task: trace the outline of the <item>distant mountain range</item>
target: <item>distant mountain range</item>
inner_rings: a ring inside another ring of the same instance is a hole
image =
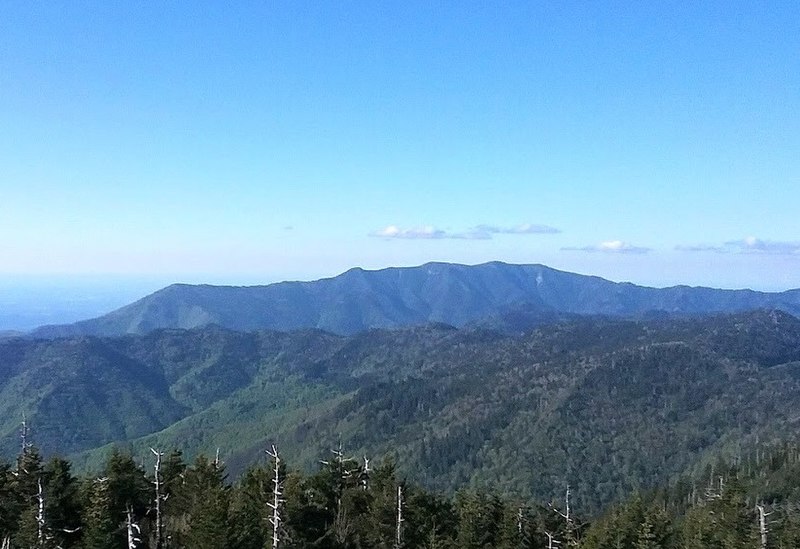
[[[127,334],[143,334],[163,328],[191,329],[214,324],[232,330],[290,330],[314,328],[345,335],[373,328],[392,328],[437,322],[459,327],[476,324],[491,318],[496,325],[537,324],[566,315],[604,315],[618,317],[639,318],[658,314],[681,315],[733,312],[766,308],[782,310],[800,316],[800,289],[774,293],[681,286],[659,289],[609,281],[598,277],[563,272],[541,265],[515,265],[493,262],[474,266],[442,263],[432,263],[410,268],[391,268],[370,272],[356,267],[336,277],[309,282],[284,282],[263,286],[240,287],[178,284],[169,286],[131,304],[100,317],[67,325],[44,326],[33,331],[32,336],[46,338],[85,335],[113,336]]]
[[[16,338],[0,340],[0,455],[10,460],[19,450],[19,422],[25,412],[36,444],[46,453],[72,454],[77,466],[101,463],[111,441],[131,446],[137,456],[150,456],[149,447],[183,449],[188,456],[219,449],[233,475],[263,456],[264,447],[277,442],[290,467],[314,468],[340,439],[349,455],[394,456],[402,473],[435,489],[453,490],[465,485],[489,486],[495,491],[552,499],[570,482],[581,510],[596,509],[635,490],[661,483],[724,452],[734,455],[756,442],[797,437],[800,405],[800,319],[778,311],[758,311],[729,315],[639,320],[579,317],[551,323],[524,334],[509,335],[483,328],[458,329],[440,324],[339,336],[318,330],[237,332],[214,326],[190,330],[157,330],[148,334],[111,337],[80,336],[53,340]]]

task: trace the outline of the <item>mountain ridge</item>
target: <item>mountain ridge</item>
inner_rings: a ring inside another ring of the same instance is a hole
[[[216,326],[185,330],[160,329],[144,335],[44,340],[16,339],[0,342],[0,452],[10,457],[18,448],[18,422],[25,411],[36,443],[45,451],[71,454],[80,468],[103,462],[108,443],[129,444],[136,454],[147,455],[150,447],[183,449],[189,457],[219,448],[234,475],[262,456],[264,447],[278,441],[289,460],[300,467],[312,468],[338,439],[355,454],[394,455],[404,471],[434,489],[451,491],[465,485],[492,486],[503,492],[552,497],[568,481],[580,490],[583,505],[593,508],[696,466],[701,458],[779,436],[796,436],[796,411],[800,405],[800,319],[779,311],[757,311],[697,317],[632,320],[582,316],[514,335],[480,328],[457,329],[443,324],[366,331],[346,337],[317,330],[236,332]],[[617,460],[618,468],[603,468],[608,458]]]
[[[654,313],[681,314],[725,313],[764,308],[778,309],[800,316],[800,289],[771,293],[746,289],[729,290],[681,285],[664,288],[655,288],[562,271],[539,264],[518,265],[496,262],[468,265],[433,262],[415,267],[393,267],[372,271],[354,267],[339,275],[314,281],[288,281],[256,286],[228,286],[172,284],[128,305],[100,317],[66,325],[43,326],[29,333],[34,337],[48,338],[81,335],[102,335],[143,334],[159,328],[193,328],[214,324],[240,331],[268,329],[284,331],[307,328],[315,328],[346,335],[373,328],[390,328],[438,322],[460,327],[522,307],[531,312],[638,317]]]

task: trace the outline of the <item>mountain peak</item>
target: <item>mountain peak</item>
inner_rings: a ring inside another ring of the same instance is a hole
[[[260,286],[225,286],[173,284],[129,305],[98,318],[70,325],[42,327],[32,333],[39,338],[81,334],[110,335],[142,333],[161,328],[192,328],[213,324],[236,330],[316,328],[340,334],[349,334],[372,328],[392,328],[438,322],[460,327],[521,308],[532,318],[545,311],[550,315],[603,315],[627,317],[735,312],[763,308],[773,308],[796,315],[800,314],[800,290],[775,294],[738,290],[720,290],[685,286],[657,289],[561,271],[539,264],[520,265],[494,261],[476,265],[430,262],[420,266],[371,270],[355,267],[337,276],[309,282],[284,282]]]

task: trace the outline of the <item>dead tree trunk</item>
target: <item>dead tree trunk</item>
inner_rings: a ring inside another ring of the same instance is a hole
[[[156,549],[162,549],[163,545],[163,525],[162,506],[163,496],[161,492],[161,475],[160,470],[163,453],[152,448],[150,448],[151,452],[156,456],[156,462],[154,467],[155,507],[156,518],[155,525],[155,545]]]
[[[361,473],[360,478],[360,483],[363,490],[369,490],[369,477],[371,470],[369,465],[370,461],[365,455],[364,458],[364,466]]]
[[[141,541],[139,537],[141,531],[139,526],[133,521],[133,512],[130,504],[127,508],[126,522],[127,534],[127,549],[136,549],[138,543]]]
[[[29,431],[24,411],[22,417],[22,422],[20,431],[21,445],[21,454],[24,455],[27,453],[31,446],[31,445],[28,441],[28,437]]]
[[[768,533],[767,522],[766,517],[772,513],[766,513],[763,505],[756,505],[759,516],[758,520],[759,520],[760,545],[760,549],[767,549],[767,543],[768,539],[767,535]]]
[[[570,499],[571,493],[570,485],[567,485],[565,497],[565,510],[563,513],[551,503],[550,506],[553,511],[565,520],[565,533],[567,546],[572,546],[575,542],[573,534],[574,532],[574,520],[571,515]],[[562,542],[554,542],[559,544]]]
[[[345,488],[352,476],[352,472],[346,465],[341,440],[336,450],[332,450],[334,457],[332,461],[321,460],[322,465],[329,467],[336,480],[335,490],[336,504],[335,508],[336,512],[334,520],[333,528],[335,539],[342,544],[346,542],[352,526],[349,521],[342,500]]]
[[[545,532],[545,534],[548,540],[548,549],[558,549],[558,546],[561,545],[561,541],[556,540],[554,536],[550,533],[549,532]]]
[[[402,486],[398,486],[397,493],[397,508],[396,525],[395,542],[394,549],[401,549],[402,545],[402,525],[404,521],[402,513],[403,509],[403,499]]]
[[[39,547],[44,547],[45,543],[45,503],[41,479],[40,477],[37,481],[38,490],[37,495],[38,508],[36,517],[37,523],[37,539]]]
[[[272,509],[272,515],[269,520],[273,527],[273,541],[272,545],[273,549],[278,549],[279,545],[279,533],[281,520],[280,511],[280,505],[282,502],[282,495],[280,473],[280,458],[276,446],[272,445],[271,451],[267,449],[266,453],[274,459],[273,497],[273,501],[267,505]]]

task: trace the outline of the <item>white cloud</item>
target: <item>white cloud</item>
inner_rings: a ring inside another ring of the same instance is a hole
[[[643,254],[648,253],[652,249],[644,247],[636,246],[624,241],[618,240],[611,240],[601,242],[595,245],[580,247],[566,247],[560,249],[567,251],[598,252],[607,253],[630,254]]]
[[[707,245],[677,246],[676,249],[680,251],[697,252],[734,253],[745,254],[762,254],[796,256],[800,256],[800,241],[781,241],[763,240],[753,236],[749,236],[743,239],[727,241],[721,245]]]
[[[725,242],[726,246],[731,247],[737,251],[743,253],[759,253],[781,255],[800,255],[800,242],[796,241],[777,241],[763,240],[750,236],[741,240]]]
[[[674,248],[679,251],[694,252],[724,252],[725,248],[722,246],[709,245],[705,244],[698,245],[679,245]]]
[[[437,229],[431,226],[425,226],[414,228],[403,229],[395,225],[389,225],[384,228],[369,234],[372,236],[385,238],[410,239],[439,239],[444,238],[448,235],[445,231]]]
[[[546,225],[527,223],[509,227],[501,227],[490,225],[479,225],[474,229],[477,231],[482,231],[491,234],[514,234],[518,235],[527,234],[556,234],[561,232],[559,229]]]
[[[530,224],[522,224],[509,227],[502,227],[491,225],[479,225],[463,231],[453,231],[438,229],[432,226],[424,226],[412,228],[402,228],[396,225],[389,225],[379,230],[371,232],[369,236],[387,239],[448,239],[471,240],[491,240],[495,234],[523,235],[528,234],[551,234],[560,233],[560,230],[546,225]]]

